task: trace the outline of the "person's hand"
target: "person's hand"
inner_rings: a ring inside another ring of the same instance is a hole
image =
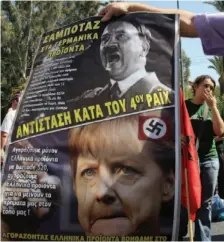
[[[203,93],[203,97],[206,103],[211,110],[213,108],[216,107],[216,99],[212,92],[208,92],[204,91]]]
[[[107,21],[111,19],[113,15],[114,16],[119,16],[123,14],[125,14],[129,12],[129,8],[131,5],[131,3],[126,3],[121,2],[117,3],[113,3],[109,4],[102,9],[99,13],[99,16],[103,16],[102,21]]]
[[[217,142],[223,140],[224,140],[224,132],[222,135],[218,136],[217,135],[214,139],[216,143]]]

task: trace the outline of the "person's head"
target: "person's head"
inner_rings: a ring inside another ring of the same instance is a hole
[[[208,75],[201,75],[196,78],[192,86],[193,91],[193,95],[197,97],[202,99],[203,97],[203,92],[209,92],[214,93],[215,88],[216,84],[212,77]]]
[[[101,37],[100,52],[103,67],[109,72],[111,78],[117,81],[121,81],[140,69],[145,68],[146,61],[146,57],[148,53],[150,46],[151,34],[149,30],[144,25],[134,21],[128,20],[127,21],[123,20],[118,20],[107,25]]]
[[[12,97],[11,101],[11,105],[12,109],[16,109],[19,101],[20,99],[20,94],[16,94]]]
[[[171,201],[174,195],[174,177],[175,155],[174,144],[170,141],[139,140],[138,135],[139,115],[133,115],[117,119],[101,122],[78,128],[72,129],[69,134],[69,143],[73,181],[73,186],[78,202],[78,215],[80,223],[87,235],[126,235],[139,234],[158,235],[159,217],[162,204]]]

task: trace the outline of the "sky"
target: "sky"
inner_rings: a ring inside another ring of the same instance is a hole
[[[210,63],[207,58],[211,58],[214,56],[205,56],[202,47],[200,39],[196,38],[198,39],[181,38],[181,46],[185,51],[187,55],[187,56],[191,58],[191,62],[190,71],[191,71],[190,80],[192,81],[198,76],[203,74],[207,74],[211,76],[217,81],[218,79],[218,75],[214,70],[207,67],[211,64]],[[208,4],[203,3],[203,1],[199,1],[194,0],[190,1],[179,0],[179,7],[180,9],[189,11],[195,13],[216,13],[217,11],[214,7]],[[156,0],[158,1],[139,1],[139,3],[144,3],[153,6],[163,8],[177,8],[177,1],[170,0],[164,1]]]

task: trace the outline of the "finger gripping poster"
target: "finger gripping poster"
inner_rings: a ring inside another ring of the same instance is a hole
[[[177,147],[175,140],[177,132],[175,124],[178,111],[175,102],[177,77],[176,73],[177,47],[177,16],[145,13],[132,13],[113,19],[108,22],[101,22],[101,17],[92,17],[44,34],[41,41],[37,55],[33,64],[33,69],[18,110],[8,149],[3,172],[1,200],[2,230],[2,240],[25,241],[169,241],[175,232],[174,226],[175,222],[174,212],[176,208],[175,196],[179,196],[174,182],[178,177],[176,153]]]

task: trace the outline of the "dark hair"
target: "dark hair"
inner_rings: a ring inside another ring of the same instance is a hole
[[[18,101],[20,96],[20,93],[15,94],[12,98],[11,101],[12,103],[14,100]]]
[[[151,34],[150,30],[145,26],[146,25],[137,20],[139,19],[137,19],[135,20],[131,18],[126,18],[128,17],[124,18],[124,16],[120,21],[126,22],[133,25],[138,31],[140,37],[143,37],[145,40],[146,41],[150,43],[152,37]]]
[[[195,94],[195,87],[200,85],[205,79],[211,79],[212,83],[213,81],[214,87],[215,89],[216,85],[216,84],[214,80],[211,76],[207,75],[201,75],[197,77],[194,82],[192,86],[193,94],[194,96]]]
[[[112,19],[108,24],[108,25],[112,23],[117,21],[118,22],[126,22],[132,25],[136,28],[138,32],[140,37],[146,39],[144,40],[150,43],[152,36],[151,37],[151,32],[141,20],[136,17],[137,18],[133,19],[133,15],[129,14],[125,15],[123,15]]]

